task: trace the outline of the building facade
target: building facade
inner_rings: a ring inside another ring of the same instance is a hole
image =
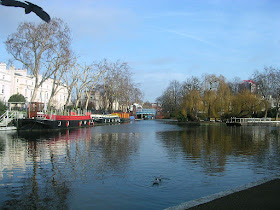
[[[251,93],[256,93],[257,91],[257,84],[252,80],[243,80],[242,86],[243,84],[247,90],[248,89]]]
[[[26,98],[26,102],[30,102],[34,91],[35,77],[27,74],[27,69],[17,69],[16,70],[14,66],[10,66],[7,70],[7,65],[4,63],[0,63],[0,100],[7,103],[11,95],[17,94],[21,94]],[[39,88],[37,96],[35,102],[41,102],[47,104],[50,98],[53,84],[53,79],[50,78],[44,82],[42,86]],[[67,89],[65,85],[59,85],[58,90],[54,98],[53,106],[58,109],[63,108],[66,102],[68,94]],[[40,77],[39,79],[41,79],[41,75]]]

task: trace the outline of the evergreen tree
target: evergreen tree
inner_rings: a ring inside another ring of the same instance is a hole
[[[15,94],[11,96],[10,97],[8,101],[9,102],[26,102],[26,101],[25,97],[21,94],[17,93],[18,94]]]

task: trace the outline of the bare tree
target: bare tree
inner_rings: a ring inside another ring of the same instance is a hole
[[[67,91],[67,99],[66,99],[64,107],[66,108],[69,105],[72,93],[72,91],[76,85],[76,84],[78,81],[79,75],[79,71],[75,70],[77,69],[76,66],[77,59],[75,57],[75,59],[73,58],[71,63],[68,64],[68,71],[67,71],[62,74],[62,82],[66,85]]]
[[[54,75],[54,72],[58,71],[60,65],[63,65],[64,61],[60,61],[65,59],[65,52],[66,54],[70,44],[70,31],[67,25],[60,19],[54,19],[48,23],[42,23],[36,26],[34,23],[26,22],[20,24],[16,32],[8,36],[8,37],[5,43],[8,52],[12,55],[14,60],[21,62],[31,73],[35,79],[34,89],[33,94],[31,99],[32,103],[36,98],[39,89],[45,81],[49,78]],[[38,76],[42,74],[42,77]]]
[[[54,105],[54,98],[56,94],[60,91],[60,88],[66,86],[68,94],[68,96],[66,100],[66,104],[69,100],[69,90],[68,92],[69,87],[67,87],[67,83],[64,83],[64,78],[68,76],[65,76],[69,74],[67,73],[70,72],[72,67],[76,61],[76,57],[75,59],[72,54],[69,50],[63,50],[63,59],[59,59],[60,61],[54,65],[55,67],[53,76],[53,80],[52,89],[49,101],[48,106],[49,107]]]
[[[262,96],[265,100],[265,117],[267,117],[267,113],[269,108],[269,100],[271,96],[273,96],[277,86],[276,81],[277,81],[275,77],[273,76],[276,75],[276,71],[275,68],[271,67],[265,67],[263,71],[262,72],[258,71],[258,70],[254,72],[253,76],[253,80],[256,82],[257,86],[257,93]]]
[[[143,98],[143,94],[141,90],[137,87],[134,87],[132,91],[131,98],[131,103],[135,103],[140,104],[142,102]]]
[[[186,95],[187,94],[192,90],[196,90],[200,92],[201,90],[201,83],[198,77],[196,77],[192,76],[192,77],[187,79],[182,85],[182,95]]]
[[[233,94],[235,94],[239,93],[241,89],[240,86],[242,84],[242,80],[238,77],[235,77],[234,79],[229,82],[227,82],[228,87],[229,87]]]
[[[123,80],[126,80],[129,74],[129,70],[130,68],[126,62],[120,62],[119,60],[115,62],[109,63],[109,67],[107,72],[104,78],[104,97],[105,97],[108,104],[106,107],[108,107],[109,111],[113,110],[113,104],[120,103],[124,94],[126,90],[124,89],[125,85],[126,82]]]
[[[183,96],[181,91],[182,89],[181,83],[176,80],[174,80],[170,82],[169,85],[162,95],[158,98],[157,97],[157,102],[158,102],[163,105],[162,106],[164,112],[169,113],[173,115],[174,114],[180,110],[180,107],[183,101]]]
[[[271,98],[272,100],[275,99],[276,101],[276,117],[277,121],[279,117],[280,101],[280,69],[270,66],[271,67],[266,67],[265,66],[264,71],[267,72],[267,76],[270,80],[271,85],[270,88],[271,88],[270,92],[272,97],[269,97],[269,101]]]
[[[76,102],[75,106],[78,107],[81,100],[83,94],[85,94],[85,101],[84,108],[87,109],[91,95],[92,94],[94,89],[101,81],[104,75],[108,70],[109,69],[108,64],[106,59],[104,59],[104,60],[98,63],[94,63],[89,65],[85,64],[83,65],[77,64],[76,67],[75,71],[76,71],[77,80],[74,85],[74,87],[76,91]]]
[[[83,66],[79,64],[77,64],[75,70],[80,73],[77,74],[77,80],[78,80],[74,85],[74,87],[76,91],[76,102],[75,107],[78,107],[83,93],[85,90],[88,84],[91,82],[88,76],[89,75],[91,70],[92,70],[92,65],[90,65],[84,64]]]
[[[132,75],[130,72],[126,72],[126,73],[122,78],[120,81],[120,85],[119,90],[121,94],[120,95],[118,99],[118,100],[123,111],[126,111],[129,106],[134,103],[140,103],[142,100],[143,95],[139,88],[136,87],[140,85],[135,83],[134,83],[132,79]]]
[[[85,109],[89,108],[88,107],[89,102],[91,94],[93,93],[93,91],[97,85],[101,82],[101,80],[104,75],[108,70],[108,64],[106,59],[104,59],[104,60],[98,63],[96,63],[92,65],[88,75],[87,76],[88,82],[85,81],[85,90],[86,98]]]

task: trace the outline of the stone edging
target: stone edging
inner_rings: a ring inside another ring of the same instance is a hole
[[[261,180],[244,185],[236,188],[221,192],[207,196],[197,199],[180,204],[177,206],[166,208],[166,210],[182,210],[194,207],[202,204],[207,203],[216,199],[221,198],[234,193],[238,192],[254,187],[265,183],[271,181],[275,179],[279,179],[280,177],[280,175],[276,175],[271,177],[265,178]]]

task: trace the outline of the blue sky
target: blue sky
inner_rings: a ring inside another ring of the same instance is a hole
[[[72,31],[72,46],[81,63],[89,63],[106,58],[111,61],[121,60],[129,63],[135,82],[140,83],[140,89],[144,92],[145,100],[152,102],[163,92],[171,80],[185,81],[188,77],[209,74],[223,75],[229,80],[238,77],[242,79],[248,79],[256,69],[261,70],[266,66],[272,66],[279,67],[280,57],[280,1],[276,0],[149,0],[82,0],[78,1],[62,0],[33,0],[32,2],[41,6],[53,17],[61,18],[68,24]],[[4,42],[9,34],[15,32],[19,22],[26,21],[38,22],[42,21],[34,14],[24,15],[24,9],[0,6],[0,61],[7,62],[9,56],[5,50]]]

